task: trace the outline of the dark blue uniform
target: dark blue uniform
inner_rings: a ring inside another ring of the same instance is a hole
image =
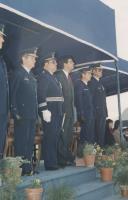
[[[81,122],[81,126],[80,139],[81,143],[85,142],[86,141],[90,143],[94,143],[94,115],[93,110],[92,97],[90,91],[88,87],[83,81],[79,80],[78,80],[75,86],[75,102],[78,118]]]
[[[93,77],[91,81],[89,83],[89,87],[92,95],[93,101],[94,112],[95,122],[95,140],[100,146],[104,146],[105,129],[105,128],[107,113],[106,99],[105,90],[100,80],[99,81],[95,78]]]
[[[43,136],[43,152],[44,164],[46,169],[52,167],[57,166],[58,162],[57,157],[57,145],[60,133],[62,120],[63,112],[63,99],[62,92],[60,84],[53,75],[52,75],[47,71],[45,70],[44,69],[38,78],[38,95],[39,111],[42,117],[42,115],[42,113],[41,112],[48,109],[51,113],[51,122],[45,122],[41,116],[42,119],[43,125],[44,138]]]
[[[2,157],[4,150],[5,143],[7,131],[7,126],[8,110],[8,99],[9,95],[8,82],[6,66],[4,61],[1,55],[0,57],[0,95],[1,93],[0,98],[0,157]]]
[[[33,147],[35,132],[35,128],[37,116],[38,110],[37,112],[38,107],[37,100],[37,84],[35,79],[32,73],[30,72],[28,73],[22,66],[15,70],[15,71],[12,77],[11,82],[11,111],[13,115],[14,119],[14,139],[15,155],[18,156],[24,156],[26,159],[31,160],[32,153],[33,151]]]

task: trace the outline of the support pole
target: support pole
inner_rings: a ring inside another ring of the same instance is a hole
[[[121,138],[122,134],[122,121],[121,108],[120,94],[120,85],[119,72],[119,68],[117,62],[115,61],[116,72],[117,84],[117,91],[118,105],[118,112],[119,116],[120,128],[120,140],[122,143],[121,139],[122,141],[122,136]]]

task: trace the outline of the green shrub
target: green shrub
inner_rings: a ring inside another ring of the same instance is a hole
[[[72,188],[66,185],[62,185],[58,187],[56,186],[55,186],[49,189],[48,190],[46,196],[47,194],[47,198],[45,199],[50,200],[74,200],[74,192]]]

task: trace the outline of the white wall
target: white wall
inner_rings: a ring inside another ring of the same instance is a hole
[[[126,60],[128,60],[128,29],[128,0],[99,0],[108,6],[115,10],[115,17],[116,31],[117,47],[117,52],[118,56]]]
[[[119,118],[118,109],[118,104],[117,95],[115,95],[113,96],[107,97],[107,101],[108,113],[108,117],[115,121],[116,120]],[[121,108],[122,120],[128,120],[128,92],[120,94],[121,104]]]

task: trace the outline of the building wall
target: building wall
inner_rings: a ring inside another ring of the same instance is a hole
[[[119,118],[118,107],[118,102],[117,95],[112,95],[114,96],[107,97],[107,101],[108,113],[108,117],[115,121],[116,120]],[[121,106],[122,120],[128,120],[128,92],[127,92],[120,94]]]

